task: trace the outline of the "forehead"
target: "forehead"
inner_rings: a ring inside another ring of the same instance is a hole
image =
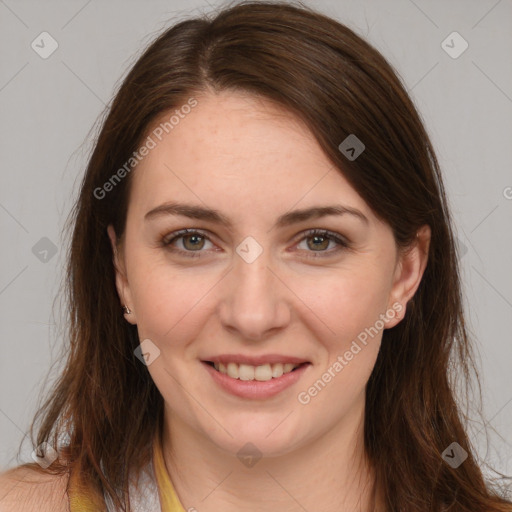
[[[307,152],[318,161],[319,149],[313,136],[301,121],[283,108],[267,100],[241,92],[224,92],[217,94],[209,94],[196,96],[197,105],[181,118],[169,112],[162,114],[151,127],[152,133],[156,130],[162,131],[161,140],[152,135],[157,144],[145,160],[148,165],[155,159],[172,157],[174,162],[187,163],[208,163],[207,167],[214,168],[225,167],[233,170],[258,169],[264,173],[264,163],[276,163],[283,158],[289,162],[300,161]],[[164,123],[174,116],[172,128]]]
[[[146,210],[170,199],[187,199],[223,209],[242,203],[253,206],[253,214],[277,207],[281,211],[292,207],[299,202],[305,207],[308,201],[317,204],[319,198],[328,202],[343,201],[366,211],[364,202],[322,151],[314,136],[302,121],[272,102],[244,93],[225,92],[221,93],[194,96],[197,102],[195,107],[181,111],[181,116],[175,115],[171,129],[169,120],[179,107],[160,116],[147,132],[156,144],[135,168],[132,186],[131,201],[137,209]]]

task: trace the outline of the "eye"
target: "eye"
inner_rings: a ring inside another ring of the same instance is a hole
[[[201,257],[200,251],[204,246],[204,241],[207,240],[211,242],[208,236],[200,231],[185,229],[174,233],[171,239],[164,238],[161,243],[166,248],[173,252],[184,255],[188,257]],[[179,239],[182,239],[182,246],[186,249],[184,250],[172,248],[172,244]],[[195,252],[198,254],[190,254]]]
[[[300,241],[306,241],[306,245],[309,248],[314,248],[314,251],[306,251],[312,253],[305,256],[314,258],[321,257],[327,257],[339,252],[344,249],[350,248],[350,243],[340,235],[327,230],[319,229],[311,229],[302,234],[303,238]],[[326,250],[330,242],[332,242],[338,245],[334,250],[326,251]],[[309,240],[311,240],[311,244],[307,242]]]
[[[313,248],[313,250],[304,249],[311,254],[305,257],[321,257],[330,256],[346,248],[350,248],[350,243],[338,234],[322,229],[311,229],[301,234],[300,242],[305,241],[308,248]],[[188,257],[200,257],[206,241],[212,243],[208,235],[198,230],[188,229],[184,229],[171,234],[171,238],[165,237],[161,240],[161,246],[173,252]],[[339,246],[333,250],[326,250],[331,242],[335,243]],[[172,245],[181,239],[181,245],[185,250],[176,248]],[[311,243],[306,242],[311,239]]]

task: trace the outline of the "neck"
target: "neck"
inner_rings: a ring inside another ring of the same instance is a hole
[[[248,502],[259,512],[280,510],[284,512],[300,510],[330,512],[350,511],[373,512],[374,475],[364,453],[364,400],[362,406],[338,423],[336,427],[284,455],[262,458],[250,467],[243,464],[235,454],[227,452],[200,433],[183,423],[166,409],[164,416],[162,447],[166,467],[178,496],[185,510],[234,512],[247,509]]]

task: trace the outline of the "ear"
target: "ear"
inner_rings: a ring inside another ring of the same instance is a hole
[[[394,327],[405,315],[407,302],[413,297],[420,283],[427,265],[431,236],[431,231],[430,226],[424,225],[418,230],[416,238],[412,245],[399,253],[397,260],[390,297],[391,303],[388,307],[397,312],[394,318],[390,319],[386,324],[386,328]]]
[[[134,309],[129,285],[125,270],[124,253],[122,247],[118,247],[117,238],[113,226],[110,224],[107,228],[107,232],[112,245],[113,255],[113,263],[115,268],[116,284],[117,291],[121,301],[120,310],[122,305],[126,305],[131,310],[131,314],[124,314],[125,319],[131,324],[136,325],[136,318]]]

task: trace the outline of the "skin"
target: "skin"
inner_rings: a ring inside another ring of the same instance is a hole
[[[427,262],[430,229],[424,225],[409,252],[398,252],[390,226],[379,220],[339,171],[333,167],[306,126],[278,106],[249,94],[225,92],[195,96],[199,104],[142,160],[133,172],[125,236],[119,241],[111,225],[107,228],[115,255],[116,283],[120,301],[133,311],[124,318],[138,327],[140,341],[149,338],[161,353],[147,368],[165,401],[163,450],[167,469],[184,509],[194,508],[201,512],[246,510],[269,511],[316,510],[324,512],[366,510],[374,476],[363,450],[364,390],[377,358],[382,330],[306,405],[299,403],[297,395],[314,384],[361,333],[396,303],[402,306],[401,319],[419,284]],[[258,355],[274,353],[300,357],[312,363],[297,383],[271,398],[259,400],[239,398],[219,389],[200,361],[208,355],[224,353]],[[145,213],[170,199],[217,209],[232,220],[232,230],[208,221],[168,215],[145,222]],[[291,210],[336,203],[358,209],[368,220],[367,224],[352,215],[331,216],[309,220],[283,228],[272,227],[279,216]],[[199,259],[176,254],[159,244],[160,240],[183,228],[202,230],[210,239],[180,238],[173,243],[174,249],[203,254]],[[312,236],[302,234],[310,228],[328,229],[351,241],[349,250],[328,241],[315,243]],[[252,236],[264,250],[254,262],[248,264],[235,250],[247,236]],[[252,468],[243,465],[236,453],[249,441],[264,455]],[[401,320],[397,317],[386,319],[384,328],[391,328]]]

